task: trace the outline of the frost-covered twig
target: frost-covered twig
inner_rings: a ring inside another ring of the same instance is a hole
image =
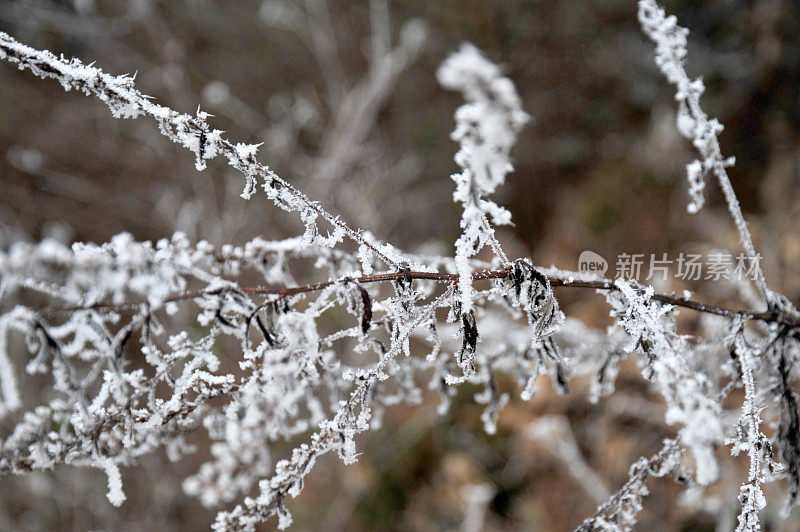
[[[725,168],[734,164],[734,158],[723,158],[717,135],[724,129],[717,119],[708,117],[702,109],[699,101],[705,89],[701,79],[691,80],[684,67],[688,30],[678,26],[675,16],[667,16],[664,10],[658,6],[655,0],[639,0],[639,21],[643,30],[656,45],[656,62],[667,79],[677,90],[675,97],[678,103],[677,128],[683,136],[691,140],[704,160],[694,161],[687,166],[691,198],[688,208],[690,212],[697,212],[703,205],[704,174],[711,172],[715,175],[724,194],[728,209],[732,215],[752,268],[754,280],[766,303],[771,307],[773,298],[768,290],[753,242]]]
[[[285,210],[299,213],[306,227],[303,241],[305,245],[316,244],[333,246],[346,236],[376,255],[389,265],[398,268],[402,260],[390,245],[379,246],[366,240],[360,231],[350,228],[340,217],[330,214],[317,202],[313,201],[256,159],[258,145],[235,144],[222,137],[222,131],[211,128],[206,121],[208,114],[198,109],[196,116],[182,114],[153,102],[134,87],[134,79],[128,75],[112,76],[91,65],[84,65],[79,60],[59,58],[48,51],[40,51],[20,43],[7,34],[0,31],[0,58],[17,64],[20,69],[27,69],[39,77],[57,79],[66,90],[75,89],[95,96],[104,102],[116,118],[136,118],[145,114],[155,119],[163,135],[195,153],[197,170],[205,169],[207,160],[220,155],[225,156],[230,164],[245,176],[246,185],[241,197],[250,198],[255,192],[258,178],[262,179],[265,192],[276,205]],[[332,225],[334,232],[325,237],[321,236],[316,220],[320,216]]]
[[[496,225],[508,225],[511,219],[510,213],[487,198],[504,182],[506,174],[512,169],[508,155],[515,142],[517,134],[528,120],[512,82],[502,75],[498,67],[484,58],[474,46],[464,43],[458,52],[452,55],[443,63],[438,72],[439,81],[446,88],[460,91],[468,102],[456,111],[456,128],[451,135],[461,146],[454,159],[462,168],[461,173],[451,176],[457,185],[452,199],[463,204],[464,210],[461,221],[462,234],[456,242],[456,259],[460,276],[459,290],[463,312],[468,313],[472,310],[472,289],[468,259],[477,254],[488,242],[505,267],[511,264],[497,241],[489,220]]]
[[[622,532],[631,530],[637,521],[636,516],[642,508],[642,500],[650,493],[645,483],[649,477],[663,477],[681,465],[681,446],[674,440],[666,440],[661,450],[649,459],[642,458],[631,466],[628,480],[608,501],[600,506],[594,516],[586,520],[577,528],[575,532]]]
[[[759,512],[767,505],[761,486],[776,469],[776,465],[773,460],[773,452],[771,444],[760,428],[762,407],[760,405],[754,377],[754,367],[758,358],[751,347],[747,345],[742,332],[744,325],[742,319],[733,322],[733,344],[730,351],[738,363],[745,392],[745,399],[735,438],[731,440],[732,454],[737,455],[743,450],[749,454],[750,464],[747,481],[742,484],[739,495],[741,510],[738,520],[737,532],[754,532],[760,530]]]

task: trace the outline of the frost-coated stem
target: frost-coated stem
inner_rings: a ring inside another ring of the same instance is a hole
[[[258,145],[234,144],[222,136],[222,131],[210,128],[205,119],[210,115],[199,110],[194,117],[152,102],[151,98],[134,89],[134,78],[126,75],[112,76],[91,65],[84,65],[79,60],[60,58],[48,51],[41,51],[20,43],[4,32],[0,32],[0,58],[17,64],[20,69],[29,69],[36,77],[57,79],[66,90],[76,89],[100,99],[109,107],[113,116],[119,118],[136,118],[145,114],[155,119],[162,134],[195,153],[197,170],[203,170],[206,166],[205,161],[221,154],[228,159],[229,164],[244,174],[247,183],[241,197],[248,198],[255,194],[256,178],[261,178],[268,197],[284,210],[298,212],[306,226],[305,243],[332,246],[341,241],[344,235],[368,249],[388,265],[399,269],[401,260],[391,246],[377,246],[363,237],[360,230],[351,229],[339,216],[334,216],[256,159]],[[334,233],[326,237],[321,237],[315,221],[320,216],[334,226]]]
[[[714,173],[724,193],[728,208],[733,217],[743,245],[753,267],[754,280],[766,303],[769,305],[770,301],[770,292],[766,285],[765,278],[759,262],[757,259],[758,255],[753,244],[751,236],[741,211],[740,206],[724,166],[718,163],[714,168]]]
[[[704,187],[703,176],[712,171],[724,194],[728,210],[733,218],[742,243],[750,260],[755,282],[768,307],[772,302],[758,257],[736,196],[725,168],[734,165],[734,158],[723,158],[717,135],[724,129],[718,120],[707,116],[700,106],[700,98],[705,89],[701,79],[691,80],[684,67],[688,29],[678,26],[675,16],[667,16],[654,0],[639,0],[639,19],[643,32],[656,44],[656,62],[666,79],[677,88],[675,98],[678,102],[677,126],[680,133],[689,140],[703,157],[703,161],[693,161],[687,168],[692,200],[687,210],[695,213],[704,203],[702,191]]]
[[[757,354],[747,344],[741,332],[744,322],[741,318],[732,324],[737,330],[735,334],[733,348],[739,362],[742,382],[744,386],[745,398],[736,437],[733,441],[732,454],[737,455],[743,450],[748,453],[750,464],[747,480],[741,486],[739,496],[741,510],[738,520],[737,532],[755,532],[761,530],[758,512],[766,506],[766,500],[761,486],[765,479],[765,475],[774,471],[773,453],[771,443],[760,429],[762,408],[759,404],[759,397],[757,392],[753,370]]]
[[[645,482],[650,476],[657,477],[663,477],[676,467],[680,459],[681,447],[675,439],[666,440],[661,450],[649,459],[642,458],[631,466],[628,480],[608,501],[600,506],[594,516],[585,520],[576,530],[576,532],[618,532],[631,530],[636,523],[636,515],[642,508],[642,499],[649,494]]]
[[[527,121],[529,116],[522,110],[521,102],[511,81],[502,75],[500,68],[483,57],[475,47],[464,43],[457,53],[452,54],[438,70],[438,79],[444,87],[461,92],[467,102],[455,112],[456,127],[450,137],[461,145],[454,159],[463,171],[451,176],[457,186],[452,198],[464,206],[460,224],[462,233],[456,242],[456,262],[460,276],[459,291],[463,313],[472,311],[474,292],[472,288],[468,260],[488,244],[505,267],[511,264],[497,239],[492,225],[510,224],[511,214],[488,198],[505,180],[505,175],[513,169],[509,161],[509,153],[515,142],[518,133]]]

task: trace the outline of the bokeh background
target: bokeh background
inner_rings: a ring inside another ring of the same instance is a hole
[[[176,110],[192,113],[199,106],[216,116],[211,122],[238,142],[263,142],[261,161],[348,221],[408,251],[452,253],[461,210],[452,200],[455,144],[449,138],[459,97],[438,87],[435,75],[439,63],[466,40],[505,67],[532,119],[513,152],[515,170],[496,198],[512,212],[515,225],[498,233],[511,256],[530,256],[539,265],[576,269],[579,252],[592,249],[613,264],[620,253],[703,253],[741,250],[718,188],[708,183],[706,208],[695,216],[686,213],[685,165],[694,158],[689,144],[676,132],[673,93],[654,66],[652,45],[638,29],[635,1],[345,0],[249,1],[0,1],[0,29],[33,46],[95,62],[109,73],[137,73],[138,88]],[[362,461],[346,469],[330,456],[310,475],[307,490],[292,504],[297,530],[450,529],[482,522],[473,516],[485,509],[485,529],[568,530],[593,512],[604,490],[617,490],[635,459],[652,454],[673,431],[633,365],[623,366],[616,395],[593,406],[587,401],[585,383],[577,382],[566,398],[554,394],[545,376],[540,394],[531,402],[513,400],[500,416],[498,435],[481,432],[480,411],[469,390],[462,391],[448,415],[438,416],[433,402],[390,410],[384,428],[361,439]],[[0,247],[14,240],[52,238],[101,242],[124,230],[139,239],[156,239],[181,230],[193,240],[240,244],[255,236],[278,238],[296,235],[301,225],[260,195],[241,201],[242,178],[220,161],[197,173],[192,155],[160,136],[152,122],[114,120],[101,103],[3,64],[0,68]],[[705,2],[666,2],[666,8],[691,30],[687,70],[705,79],[704,109],[727,127],[720,137],[724,154],[737,156],[730,175],[763,258],[768,284],[796,302],[800,294],[800,150],[800,5],[789,1],[712,0]],[[104,474],[65,467],[19,479],[0,479],[0,528],[7,530],[173,530],[206,528],[215,511],[182,494],[179,481],[203,459],[203,452],[174,464],[158,455],[122,472],[129,499],[119,510],[106,503]],[[726,471],[717,505],[693,506],[680,498],[682,489],[669,479],[652,481],[639,526],[651,530],[727,530],[736,512],[735,487],[744,475],[743,463],[718,450]],[[577,481],[552,444],[529,436],[526,427],[542,416],[554,416],[600,484]],[[669,280],[660,290],[692,290],[700,300],[747,307],[749,293],[733,284]],[[610,324],[603,298],[592,293],[563,290],[557,294],[566,313],[599,328]],[[772,494],[773,505],[763,514],[770,529],[800,530],[797,518],[779,525],[780,495]],[[690,333],[702,325],[699,316],[683,312],[680,327]]]

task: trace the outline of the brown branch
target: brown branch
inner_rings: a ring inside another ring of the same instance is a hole
[[[800,321],[773,311],[762,312],[744,309],[733,309],[722,306],[708,304],[672,294],[654,293],[651,299],[667,304],[732,319],[738,317],[772,323],[778,323],[791,327],[800,327]],[[400,272],[384,273],[351,278],[352,282],[362,284],[381,282],[397,281],[408,278],[419,280],[427,280],[457,283],[459,275],[435,272],[400,271]],[[248,294],[277,295],[279,299],[294,295],[322,290],[342,281],[337,280],[292,287],[238,287],[237,289]],[[118,303],[102,301],[93,304],[45,308],[42,312],[47,314],[85,310],[102,309],[118,310],[146,305],[146,301],[133,301]],[[551,276],[547,276],[553,287],[569,287],[602,290],[618,290],[613,280],[607,279],[581,280]],[[219,289],[190,291],[172,295],[166,298],[164,302],[174,302],[221,294],[226,288]],[[478,271],[472,275],[474,281],[508,278],[511,273],[508,269]]]

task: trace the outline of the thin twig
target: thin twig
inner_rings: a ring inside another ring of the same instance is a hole
[[[659,302],[732,319],[739,317],[771,323],[779,323],[791,327],[799,327],[800,323],[792,318],[775,312],[743,309],[734,309],[718,305],[713,305],[672,294],[654,293],[651,298]],[[350,278],[350,281],[361,284],[396,281],[404,279],[426,280],[457,283],[459,278],[457,274],[412,271],[385,273]],[[240,291],[251,294],[278,295],[280,300],[285,297],[322,290],[342,281],[327,281],[291,287],[237,287]],[[547,275],[552,287],[581,288],[600,290],[618,290],[614,280],[604,278],[589,280],[566,278]],[[133,301],[119,302],[101,301],[91,304],[44,308],[42,312],[48,314],[97,309],[107,309],[118,310],[146,305],[146,301]],[[167,297],[164,302],[175,302],[217,295],[225,290],[224,287],[211,290],[200,290],[178,293]],[[510,274],[510,269],[476,271],[472,277],[473,281],[508,278]]]

